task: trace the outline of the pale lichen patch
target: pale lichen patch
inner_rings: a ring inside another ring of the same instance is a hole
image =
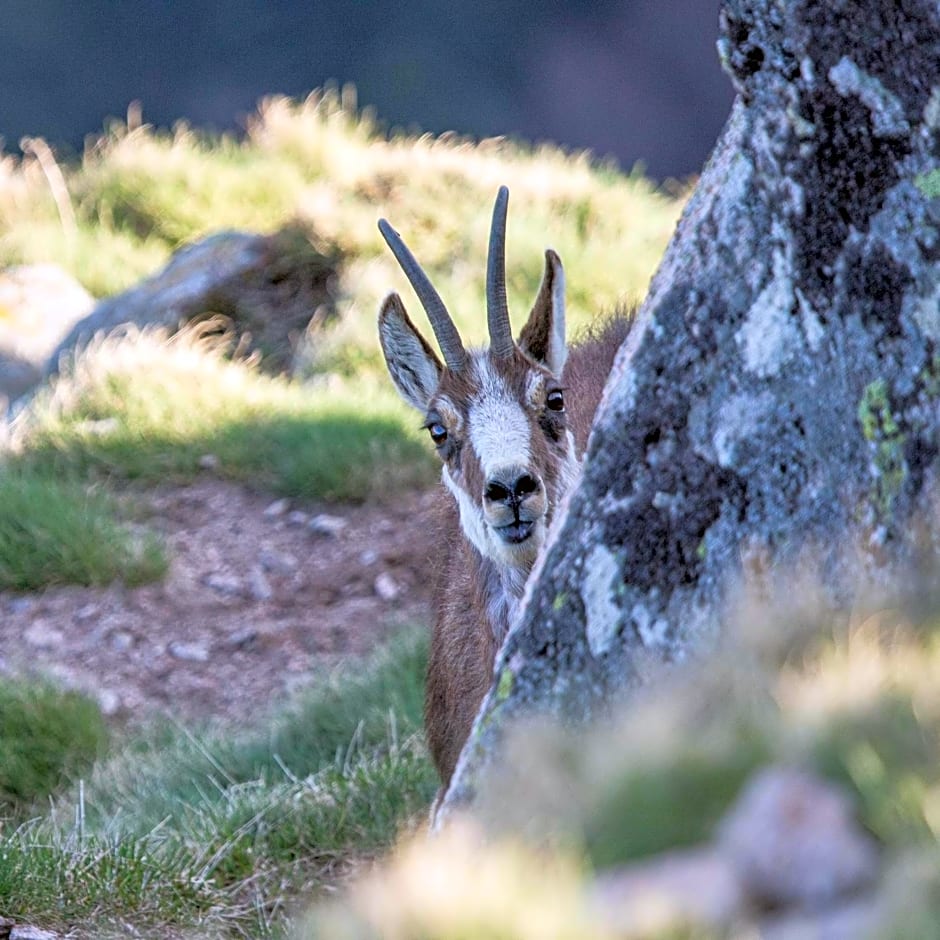
[[[772,278],[760,293],[752,305],[744,323],[738,331],[735,338],[742,351],[746,368],[760,378],[775,377],[801,344],[800,334],[790,315],[794,302],[794,291],[788,263],[783,253],[779,250],[774,252],[774,273]]]
[[[722,404],[718,412],[715,430],[712,436],[712,446],[719,466],[727,468],[734,467],[738,461],[738,453],[741,443],[757,437],[766,418],[774,403],[773,397],[768,391],[757,395],[752,395],[743,393],[731,396]]]
[[[660,647],[665,644],[668,632],[668,621],[664,618],[658,618],[653,616],[647,607],[637,602],[632,608],[630,613],[637,635],[645,648],[652,649]]]
[[[814,353],[818,351],[825,336],[825,329],[816,311],[801,290],[797,289],[796,294],[804,335],[810,350]]]
[[[867,107],[871,114],[874,135],[881,137],[898,137],[910,133],[910,125],[905,117],[902,103],[875,77],[863,71],[847,56],[843,56],[838,63],[829,70],[828,77],[842,97],[855,96]]]
[[[614,596],[620,576],[620,566],[615,556],[603,544],[596,544],[585,561],[584,580],[581,593],[586,615],[586,635],[591,652],[596,658],[607,652],[618,632],[620,621],[620,610]]]
[[[931,293],[924,296],[918,297],[913,304],[912,314],[913,318],[924,335],[936,342],[940,339],[940,278]]]
[[[924,122],[927,127],[931,129],[940,128],[940,85],[932,87],[930,96],[924,110]]]

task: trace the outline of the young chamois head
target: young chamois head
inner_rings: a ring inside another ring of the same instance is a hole
[[[380,341],[391,376],[402,397],[425,416],[425,424],[443,464],[442,479],[456,500],[463,532],[482,555],[501,565],[527,571],[534,562],[559,501],[576,476],[578,467],[574,438],[568,426],[561,377],[567,353],[564,314],[564,274],[560,259],[552,250],[546,251],[544,278],[528,320],[516,341],[512,335],[506,294],[505,235],[508,190],[502,186],[496,199],[489,245],[486,287],[487,319],[490,343],[488,349],[466,349],[439,295],[403,241],[383,218],[379,229],[409,279],[428,316],[443,355],[443,364],[412,323],[399,296],[393,292],[383,303],[379,317]]]

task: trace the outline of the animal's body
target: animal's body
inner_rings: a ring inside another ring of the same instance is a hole
[[[616,351],[629,329],[626,317],[612,319],[568,354],[564,321],[564,274],[558,255],[547,250],[545,275],[535,304],[517,342],[512,337],[505,295],[504,241],[507,193],[504,187],[497,199],[491,236],[487,280],[487,314],[491,342],[488,349],[466,350],[439,296],[398,236],[384,221],[379,226],[423,303],[444,355],[443,364],[413,325],[396,293],[384,300],[379,319],[380,338],[391,376],[403,398],[421,412],[442,461],[443,492],[439,527],[441,552],[434,583],[435,612],[426,689],[425,720],[429,749],[446,788],[479,706],[493,679],[494,657],[516,612],[528,578],[561,501],[576,480],[593,417]]]

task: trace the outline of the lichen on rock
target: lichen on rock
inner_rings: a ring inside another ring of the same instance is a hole
[[[733,588],[744,577],[742,545],[759,545],[768,565],[781,569],[813,552],[821,590],[829,603],[840,604],[863,575],[869,585],[882,584],[913,558],[912,517],[926,525],[938,453],[937,358],[940,342],[940,211],[929,193],[940,159],[940,8],[929,0],[828,2],[824,0],[726,0],[721,11],[720,57],[738,93],[727,125],[692,195],[608,383],[579,485],[538,569],[540,574],[499,658],[519,662],[510,695],[500,701],[454,781],[449,806],[471,799],[509,721],[533,709],[571,721],[584,720],[637,687],[651,658],[665,663],[688,658],[718,637]]]

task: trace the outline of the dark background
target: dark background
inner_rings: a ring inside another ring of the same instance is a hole
[[[359,105],[372,105],[386,125],[439,133],[448,129],[476,136],[507,134],[534,141],[549,140],[614,158],[627,170],[640,160],[654,178],[680,177],[699,171],[728,113],[733,92],[715,54],[718,0],[570,0],[560,3],[524,0],[357,2],[282,0],[175,0],[0,0],[0,132],[9,151],[25,134],[43,136],[57,146],[80,151],[85,135],[100,130],[107,116],[124,117],[129,101],[141,100],[145,122],[167,127],[181,117],[198,126],[235,129],[265,93],[301,96],[330,80],[357,85]]]

